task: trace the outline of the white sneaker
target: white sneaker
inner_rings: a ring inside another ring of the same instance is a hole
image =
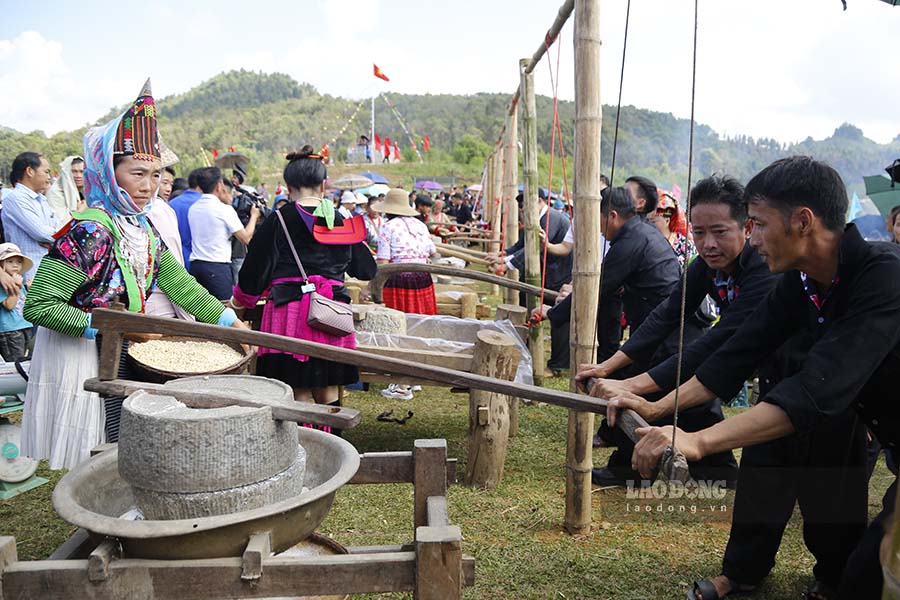
[[[393,399],[409,400],[413,399],[413,393],[408,387],[395,384],[390,384],[387,388],[383,389],[381,393],[383,397]]]
[[[422,386],[418,385],[412,385],[414,386],[410,386],[409,390],[412,392],[415,392],[422,391]]]

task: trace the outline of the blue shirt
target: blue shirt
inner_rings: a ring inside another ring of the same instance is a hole
[[[12,311],[3,306],[0,306],[0,332],[8,332],[31,328],[32,324],[25,320],[21,313],[25,302],[26,292],[24,285],[20,287],[19,298],[16,305]],[[0,303],[7,299],[8,294],[0,287]]]
[[[191,259],[192,247],[192,242],[191,231],[188,216],[189,209],[202,195],[200,192],[188,189],[183,192],[175,198],[171,200],[168,204],[176,213],[178,227],[182,242],[182,247],[185,267],[189,269]]]
[[[13,191],[4,199],[2,209],[2,220],[6,241],[16,244],[24,255],[31,259],[34,265],[32,269],[22,274],[24,279],[32,279],[42,259],[49,250],[39,244],[53,244],[53,236],[60,227],[43,195],[32,190],[21,183],[17,183]]]

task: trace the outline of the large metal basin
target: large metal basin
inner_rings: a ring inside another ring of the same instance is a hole
[[[116,538],[121,542],[125,558],[184,559],[240,556],[253,532],[271,531],[272,552],[284,551],[313,533],[330,510],[337,490],[355,475],[361,462],[354,446],[341,438],[309,428],[300,427],[300,442],[307,451],[307,464],[304,485],[308,490],[293,498],[259,508],[232,514],[183,520],[131,521],[119,517],[135,506],[131,488],[118,474],[116,450],[105,452],[83,463],[65,475],[56,486],[52,498],[54,508],[61,518],[88,531],[93,539]]]

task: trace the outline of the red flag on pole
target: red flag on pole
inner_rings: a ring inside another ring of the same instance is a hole
[[[384,142],[384,151],[383,153],[385,157],[390,157],[392,145],[391,146],[391,141],[389,138],[385,137]]]
[[[393,144],[393,148],[394,154],[393,158],[396,160],[400,160],[401,158],[399,149],[398,145],[396,141],[394,141]]]
[[[376,152],[381,152],[381,139],[378,133],[375,134],[374,148]]]
[[[374,76],[381,79],[385,81],[389,81],[389,79],[385,73],[376,65],[373,62],[373,70]]]
[[[430,151],[430,141],[428,136],[427,135],[423,137],[423,143],[425,153]]]
[[[213,156],[213,157],[215,160],[218,156],[218,152],[216,148],[214,147],[212,147],[211,152]]]

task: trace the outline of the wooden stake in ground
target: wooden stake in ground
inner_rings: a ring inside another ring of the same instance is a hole
[[[474,389],[470,390],[469,444],[465,484],[493,490],[501,481],[507,452],[509,429],[509,398],[505,395]],[[477,333],[473,354],[473,373],[497,379],[510,381],[514,377],[520,356],[515,340],[503,333],[487,330],[482,330]]]
[[[600,70],[600,0],[576,0],[575,15],[575,96],[576,108],[575,131],[575,174],[574,229],[575,233],[572,313],[570,322],[571,374],[576,373],[578,364],[594,362],[596,354],[596,317],[599,298],[599,281],[601,261],[601,249],[598,242],[600,229],[600,147],[601,131]],[[591,519],[591,488],[593,413],[570,411],[568,422],[566,468],[566,502],[565,527],[572,535],[590,532]],[[572,379],[570,389],[575,392],[575,383]]]
[[[527,319],[526,308],[516,304],[500,304],[496,307],[495,320],[510,320],[514,325],[519,326],[524,325]],[[519,424],[519,415],[520,401],[518,397],[509,396],[509,415],[510,413],[509,435],[511,438],[517,436]]]
[[[515,243],[519,235],[519,228],[518,209],[516,201],[519,169],[518,162],[517,131],[518,125],[517,110],[515,105],[506,118],[506,130],[504,154],[504,194],[503,198],[506,214],[506,221],[505,238],[507,247]],[[511,289],[506,289],[506,302],[512,304],[519,304],[519,293]],[[519,269],[512,269],[507,274],[508,279],[519,280]]]
[[[537,136],[536,113],[533,74],[526,71],[531,59],[521,59],[520,64],[521,82],[520,86],[523,111],[523,153],[524,157],[523,168],[524,173],[523,210],[525,241],[524,247],[525,267],[525,282],[535,286],[541,287],[539,201],[538,188]],[[543,385],[543,371],[545,366],[542,327],[536,326],[531,329],[529,346],[532,358],[535,385]],[[527,303],[529,316],[538,305],[538,298],[529,297]]]

